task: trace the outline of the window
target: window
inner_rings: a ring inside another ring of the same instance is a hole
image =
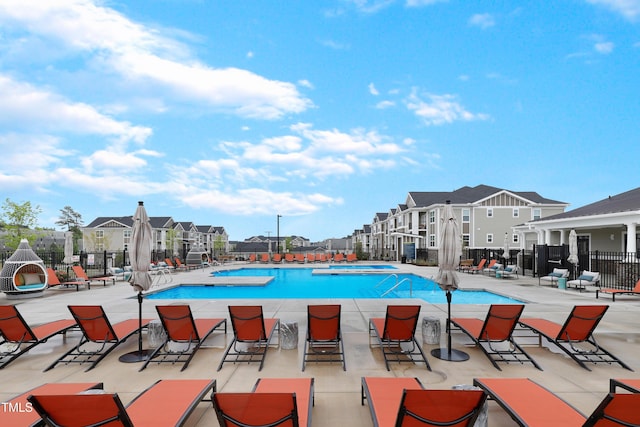
[[[436,219],[435,211],[431,210],[433,211],[429,211],[429,223],[431,224],[435,223],[435,217]]]
[[[519,235],[515,233],[512,236],[512,243],[519,243]]]
[[[463,223],[467,223],[470,222],[470,209],[465,209],[462,209],[462,221]]]
[[[513,208],[513,218],[518,218],[519,216],[519,208]]]
[[[539,208],[536,208],[532,209],[532,218],[533,220],[537,220],[541,218],[541,209]]]
[[[493,217],[493,208],[487,208],[487,217],[489,218]]]
[[[492,233],[488,233],[486,237],[486,242],[489,243],[493,243],[494,239],[494,237]]]
[[[468,234],[463,234],[462,237],[462,247],[465,248],[470,246],[470,235]]]
[[[129,242],[130,244],[131,235],[132,231],[130,230],[124,230],[123,235],[124,245],[126,246]]]
[[[429,247],[435,247],[436,245],[436,238],[435,234],[430,234],[429,237]]]

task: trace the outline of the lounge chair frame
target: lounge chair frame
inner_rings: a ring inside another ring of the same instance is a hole
[[[63,334],[63,340],[66,340],[66,333],[71,329],[77,327],[76,322],[70,319],[55,321],[31,328],[14,305],[4,305],[0,307],[0,346],[7,344],[13,344],[13,348],[0,351],[0,370],[23,354],[27,352],[36,345],[43,343],[57,334]]]
[[[90,290],[90,282],[83,280],[77,280],[60,282],[57,276],[55,271],[51,268],[47,268],[47,287],[50,288],[58,286],[65,287],[69,287],[74,286],[76,287],[76,291],[80,291],[80,286],[87,286]]]
[[[596,299],[598,299],[601,294],[610,294],[612,297],[612,302],[615,302],[616,295],[636,295],[636,296],[640,295],[640,278],[635,285],[633,289],[629,290],[622,289],[606,288],[601,288],[596,290]]]
[[[469,336],[477,347],[479,347],[491,362],[496,369],[502,370],[498,363],[506,363],[517,362],[521,364],[532,363],[537,369],[543,370],[536,362],[513,338],[513,333],[521,314],[524,309],[524,305],[514,304],[495,304],[490,307],[484,322],[479,319],[451,318],[451,324]],[[495,343],[507,344],[507,348],[498,348]],[[478,329],[482,321],[482,326]]]
[[[608,305],[596,306],[580,306],[576,305],[556,334],[550,331],[556,332],[558,325],[545,319],[521,319],[519,323],[525,328],[529,329],[540,336],[538,346],[542,346],[542,337],[554,344],[568,355],[582,367],[590,371],[592,370],[585,364],[589,362],[595,364],[602,363],[611,364],[616,363],[629,370],[634,371],[629,366],[597,343],[593,333],[609,307]],[[586,349],[576,344],[586,345]]]
[[[104,286],[106,287],[107,281],[111,281],[114,286],[116,282],[116,277],[111,275],[107,276],[96,277],[90,278],[85,271],[81,265],[75,265],[71,267],[77,277],[87,282],[89,290],[92,281],[102,281]]]
[[[98,407],[102,402],[113,403],[113,414],[102,420],[86,427],[97,427],[116,422],[120,425],[127,427],[134,427],[134,425],[151,425],[145,413],[152,413],[157,410],[159,405],[167,401],[166,396],[173,392],[180,393],[180,385],[188,385],[190,393],[188,397],[190,401],[180,403],[180,412],[176,419],[168,418],[159,424],[155,418],[153,426],[183,426],[198,404],[203,401],[213,402],[213,394],[216,390],[216,380],[181,380],[159,380],[139,394],[125,407],[117,394],[89,394],[63,395],[54,399],[68,404],[63,410],[69,412],[78,407]],[[36,394],[28,397],[33,406],[47,424],[55,427],[60,426],[53,415],[43,406],[49,406],[55,402],[45,403],[53,396]],[[210,392],[211,397],[206,400],[206,395]],[[184,392],[178,398],[185,398]],[[165,411],[159,411],[164,415]]]
[[[404,363],[408,362],[415,363],[425,363],[427,369],[431,372],[431,368],[423,351],[415,336],[420,310],[420,306],[388,305],[385,318],[371,318],[369,322],[369,346],[372,347],[372,338],[376,337],[377,345],[381,348],[387,370],[390,370],[389,363],[391,362]]]
[[[130,337],[141,331],[139,329],[139,319],[131,319],[112,325],[107,316],[102,306],[68,306],[68,307],[76,322],[82,332],[82,336],[77,345],[65,353],[45,369],[45,372],[53,368],[60,363],[69,364],[74,363],[81,364],[88,363],[89,367],[84,371],[88,371],[92,369],[118,346],[124,342]],[[99,322],[99,328],[104,331],[104,335],[100,335],[93,330],[94,328],[91,322]],[[123,329],[126,324],[132,327],[126,329],[126,333],[119,336],[114,328]],[[147,328],[151,319],[142,319],[142,329]],[[88,316],[81,313],[87,309],[94,312]],[[98,344],[101,347],[88,349]]]
[[[244,362],[248,363],[259,362],[259,371],[263,367],[267,352],[270,346],[278,346],[280,337],[278,332],[278,344],[271,344],[271,341],[276,331],[280,329],[280,319],[264,319],[263,312],[261,306],[228,306],[229,310],[231,322],[234,334],[232,341],[227,348],[217,369],[218,371],[222,369],[224,363],[233,362]]]
[[[167,337],[165,341],[155,349],[139,370],[144,370],[151,362],[158,363],[169,363],[173,364],[184,362],[181,372],[185,370],[205,340],[216,330],[224,327],[224,334],[227,334],[227,319],[194,319],[189,305],[171,305],[169,306],[155,306]],[[171,343],[187,345],[183,350],[171,350]]]
[[[344,371],[346,371],[346,365],[344,347],[341,330],[341,305],[308,305],[307,312],[308,325],[305,343],[305,349],[303,358],[302,371],[304,371],[307,362],[326,363],[341,362]]]
[[[297,406],[295,393],[230,393],[226,394],[215,394],[213,400],[215,409],[220,426],[259,427],[275,427],[290,422],[293,427],[299,427]],[[274,405],[275,401],[291,402],[289,411],[283,410],[283,413],[279,419],[263,424],[247,424],[228,414],[221,406],[225,406],[220,401],[227,398],[247,399],[246,405],[257,404],[254,412],[259,412],[266,407]]]
[[[618,387],[633,393],[640,393],[640,379],[615,379],[611,378],[610,381],[610,392],[615,393]]]

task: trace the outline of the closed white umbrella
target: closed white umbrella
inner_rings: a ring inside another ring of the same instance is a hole
[[[143,350],[141,333],[142,325],[142,305],[143,299],[142,292],[149,290],[152,284],[152,279],[149,273],[149,266],[151,262],[152,228],[147,214],[142,201],[139,201],[136,211],[133,217],[133,222],[131,240],[131,245],[129,257],[132,268],[132,275],[129,281],[134,290],[138,292],[139,316],[139,326],[138,337],[139,343],[138,350],[121,356],[119,360],[127,363],[144,361],[147,360],[151,350]]]
[[[73,232],[68,231],[65,232],[64,255],[63,263],[68,265],[73,263],[73,254],[74,250],[73,245]]]
[[[430,352],[433,356],[443,360],[454,361],[464,361],[470,359],[467,353],[451,348],[451,330],[450,326],[451,312],[451,300],[452,298],[451,291],[458,289],[459,279],[455,271],[462,255],[459,227],[451,205],[447,200],[443,213],[442,225],[440,237],[440,243],[438,251],[438,272],[434,280],[442,290],[446,291],[446,295],[448,306],[447,331],[448,331],[448,347],[435,349]]]
[[[504,260],[506,264],[510,258],[510,249],[509,242],[508,233],[505,233],[504,241],[502,258],[506,259]]]
[[[574,278],[576,275],[576,268],[579,261],[578,255],[577,236],[576,231],[572,229],[569,235],[569,255],[567,259],[569,263],[573,264],[573,268]]]

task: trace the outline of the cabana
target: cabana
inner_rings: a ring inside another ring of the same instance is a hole
[[[5,263],[0,273],[0,290],[4,292],[8,299],[16,299],[40,297],[47,287],[47,274],[44,262],[39,258],[31,248],[27,240],[23,239],[14,253]]]

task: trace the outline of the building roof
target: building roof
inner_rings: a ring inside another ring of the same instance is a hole
[[[475,187],[465,186],[451,192],[409,192],[409,196],[413,201],[417,207],[425,207],[445,203],[448,199],[453,204],[467,204],[474,203],[498,193],[506,191],[523,198],[533,203],[550,204],[565,204],[567,203],[541,197],[538,193],[530,191],[518,192],[485,185],[479,185]]]
[[[603,215],[626,212],[640,211],[640,187],[617,195],[611,196],[601,200],[570,211],[543,218],[533,222],[584,217]]]

